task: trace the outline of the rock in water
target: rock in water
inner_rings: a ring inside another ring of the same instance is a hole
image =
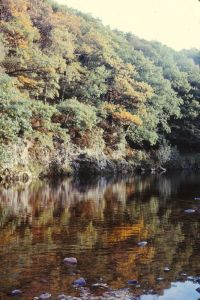
[[[86,282],[84,278],[80,278],[76,280],[73,282],[73,286],[74,285],[82,287],[86,286]]]
[[[195,290],[199,293],[200,293],[200,287]]]
[[[62,294],[58,296],[57,299],[60,300],[67,300],[68,298],[66,295]]]
[[[188,213],[195,213],[195,210],[193,209],[186,209],[185,212]]]
[[[22,294],[23,292],[21,290],[15,289],[17,290],[13,290],[11,293],[11,296],[18,296]]]
[[[165,279],[163,277],[159,277],[158,276],[157,281],[163,281]]]
[[[96,283],[91,285],[93,286],[91,287],[100,288],[108,288],[108,285],[105,283]]]
[[[139,243],[138,241],[138,246],[143,247],[147,245],[147,241],[140,241]]]
[[[64,263],[74,265],[78,264],[77,263],[77,259],[74,257],[68,257],[64,259]]]
[[[129,285],[133,285],[138,284],[138,281],[134,279],[132,280],[128,280],[128,282],[127,282]]]
[[[192,281],[194,281],[196,279],[192,276],[187,276],[187,280]]]
[[[165,272],[169,272],[171,270],[167,267],[165,267],[164,270]]]
[[[43,300],[50,299],[51,298],[51,294],[49,293],[43,293],[45,294],[42,294],[39,296],[39,300]]]

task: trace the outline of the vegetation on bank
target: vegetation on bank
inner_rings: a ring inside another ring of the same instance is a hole
[[[125,33],[103,26],[100,20],[72,9],[47,0],[1,0],[0,5],[0,163],[3,167],[10,162],[21,144],[29,145],[28,154],[34,166],[37,161],[41,164],[41,157],[49,163],[62,152],[62,148],[69,149],[67,154],[86,153],[93,155],[101,155],[116,160],[124,159],[130,162],[153,162],[153,164],[164,164],[170,160],[176,160],[180,152],[196,152],[200,145],[200,53],[198,49],[185,50],[177,52],[157,42],[149,42],[141,39],[130,33]],[[21,160],[16,159],[19,166]]]

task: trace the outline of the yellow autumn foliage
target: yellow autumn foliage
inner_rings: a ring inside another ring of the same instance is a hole
[[[133,123],[139,126],[142,125],[142,121],[139,116],[131,114],[131,113],[123,109],[122,110],[113,114],[113,115],[117,120],[118,118],[121,122],[128,123]]]
[[[28,85],[30,87],[34,87],[38,84],[37,83],[34,79],[24,76],[18,76],[18,78],[19,82],[23,84],[24,85]]]
[[[113,118],[120,121],[120,122],[127,123],[134,123],[134,124],[139,126],[142,125],[142,121],[140,117],[127,111],[124,107],[118,104],[116,105],[111,103],[107,103],[104,105],[104,109],[108,111],[111,115],[112,113]]]

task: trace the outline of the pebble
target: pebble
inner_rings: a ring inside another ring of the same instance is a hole
[[[95,287],[104,288],[108,288],[108,285],[105,283],[96,283],[91,286]]]
[[[84,278],[80,278],[76,280],[73,282],[73,285],[79,286],[84,287],[82,286],[86,286],[86,282]]]
[[[39,300],[43,300],[50,299],[51,298],[51,294],[49,293],[44,293],[39,296]]]
[[[164,269],[165,272],[169,272],[170,270],[170,268],[166,267]]]
[[[195,278],[193,276],[189,276],[188,275],[187,280],[193,281]]]
[[[195,290],[199,293],[200,293],[200,287]]]
[[[68,257],[64,259],[64,263],[69,264],[76,265],[78,262],[76,258],[74,257]]]
[[[186,209],[185,212],[188,213],[195,213],[195,210],[193,209]]]
[[[200,278],[199,278],[194,281],[199,284],[200,284]]]
[[[60,300],[67,300],[68,298],[66,295],[62,294],[58,296],[57,299]]]
[[[139,246],[143,247],[147,245],[147,241],[140,241],[139,243],[138,241],[138,246]]]
[[[186,273],[182,273],[179,275],[183,276],[187,276],[187,274]]]
[[[138,284],[138,281],[134,279],[135,280],[128,280],[128,282],[126,282],[130,285],[133,285]]]
[[[15,289],[17,290],[13,290],[11,293],[11,296],[18,296],[22,294],[23,292],[21,290]]]
[[[163,277],[159,277],[158,276],[157,281],[163,281],[165,279]]]

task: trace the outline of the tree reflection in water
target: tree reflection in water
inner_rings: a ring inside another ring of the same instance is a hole
[[[126,286],[129,279],[137,279],[142,287],[133,288],[133,293],[142,294],[144,290],[153,290],[160,295],[175,281],[184,281],[185,277],[181,273],[196,275],[200,273],[199,249],[200,243],[200,214],[187,215],[183,212],[187,208],[194,207],[198,208],[198,202],[193,198],[200,195],[199,186],[200,175],[184,174],[177,174],[141,176],[119,179],[94,178],[93,181],[88,181],[68,179],[58,183],[36,182],[26,186],[0,189],[0,239],[1,243],[0,254],[0,299],[6,299],[7,292],[15,288],[20,288],[24,290],[24,299],[33,299],[33,297],[46,290],[56,294],[63,292],[73,295],[77,293],[70,283],[80,275],[86,278],[89,285],[96,282],[101,278],[113,288],[120,288]],[[77,256],[79,263],[77,268],[69,268],[63,265],[64,256]],[[139,247],[138,242],[144,240],[148,241],[147,247]],[[163,272],[166,266],[170,268],[170,272]],[[158,281],[158,277],[164,277],[163,281]]]

